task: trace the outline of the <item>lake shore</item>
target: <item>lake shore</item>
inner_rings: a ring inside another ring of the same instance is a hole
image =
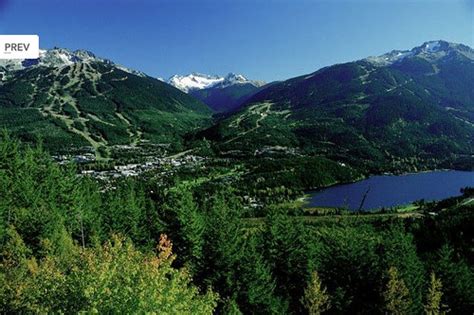
[[[341,183],[315,190],[306,191],[304,195],[300,200],[304,203],[305,208],[317,207],[350,209],[351,212],[359,209],[356,203],[362,204],[362,210],[366,211],[375,209],[400,207],[412,204],[414,201],[422,199],[429,200],[438,200],[449,197],[458,195],[461,188],[474,185],[474,172],[444,169],[439,169],[416,172],[406,173],[398,175],[386,174],[369,176],[361,180],[354,181],[349,183]],[[365,200],[361,200],[364,194],[368,195],[370,190],[370,209],[364,204]],[[387,203],[383,202],[383,196],[389,193],[392,197],[395,191],[395,197]],[[322,204],[315,204],[314,201],[315,196],[322,196]],[[406,184],[413,185],[412,191],[406,190]],[[390,187],[390,181],[394,181],[394,187]],[[447,187],[440,187],[441,183],[446,183]],[[386,191],[380,190],[380,184]],[[403,193],[396,194],[401,189]],[[326,196],[329,190],[331,196]],[[343,199],[347,199],[345,205]],[[419,178],[422,176],[427,178]],[[459,180],[455,179],[459,176]],[[332,200],[333,204],[329,204]]]

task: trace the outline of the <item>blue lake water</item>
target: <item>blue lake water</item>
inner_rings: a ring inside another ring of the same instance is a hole
[[[358,210],[364,197],[366,195],[362,210],[371,210],[386,207],[392,207],[407,204],[417,200],[423,199],[426,201],[443,199],[454,196],[460,195],[460,189],[467,186],[474,187],[474,172],[469,172],[449,170],[450,171],[436,171],[395,176],[387,175],[379,176],[375,176],[354,183],[339,185],[316,191],[309,192],[310,196],[308,206],[344,207],[353,210]]]

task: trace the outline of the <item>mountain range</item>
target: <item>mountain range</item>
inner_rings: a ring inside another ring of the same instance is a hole
[[[185,76],[173,75],[167,82],[171,85],[191,95],[207,104],[214,112],[229,112],[239,108],[241,104],[258,91],[265,85],[265,82],[249,80],[242,75],[231,73],[224,77],[214,75],[214,76],[196,73],[192,73]]]
[[[107,155],[107,148],[116,144],[137,144],[142,142],[182,144],[184,139],[211,139],[219,153],[238,152],[250,154],[277,147],[304,155],[322,155],[339,162],[376,170],[396,169],[399,165],[421,161],[437,167],[447,160],[472,159],[474,147],[474,50],[468,46],[441,41],[431,41],[407,51],[393,51],[383,55],[326,67],[309,74],[265,85],[261,82],[251,81],[240,75],[230,74],[224,77],[193,74],[186,76],[173,76],[167,83],[138,71],[128,69],[84,50],[72,51],[58,48],[42,51],[38,60],[9,60],[0,62],[0,127],[7,128],[24,140],[33,141],[40,137],[48,148],[54,151],[69,150],[77,147],[91,147],[98,156]],[[217,121],[211,122],[214,112],[224,112]]]
[[[454,158],[472,158],[474,144],[474,50],[468,46],[441,41],[430,41],[408,51],[394,51],[381,56],[325,67],[315,72],[270,85],[250,97],[242,106],[241,110],[220,121],[199,135],[218,142],[220,151],[246,150],[251,152],[263,147],[280,146],[299,149],[306,154],[327,156],[335,160],[361,164],[365,168],[386,168],[386,161],[390,161],[392,169],[408,161]]]

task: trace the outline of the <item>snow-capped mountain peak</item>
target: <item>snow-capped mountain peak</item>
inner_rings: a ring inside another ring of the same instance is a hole
[[[204,89],[213,86],[218,83],[223,81],[225,79],[218,76],[214,76],[197,73],[192,73],[186,76],[176,75],[172,76],[168,81],[168,83],[181,90],[187,92],[194,90]]]
[[[230,73],[224,77],[215,75],[209,75],[197,73],[192,73],[186,76],[176,75],[172,76],[168,81],[168,83],[181,90],[187,93],[194,90],[198,90],[210,88],[224,88],[232,85],[239,84],[250,84],[254,85],[258,87],[263,85],[265,83],[258,81],[252,81],[240,74]]]
[[[474,60],[474,50],[467,46],[460,44],[452,43],[441,40],[437,40],[435,41],[428,41],[419,46],[409,50],[399,51],[401,50],[395,50],[380,56],[374,56],[366,58],[365,60],[370,62],[375,65],[382,66],[390,65],[398,62],[408,57],[418,57],[430,61],[436,61],[449,56],[459,55],[469,59]]]
[[[54,48],[47,50],[40,50],[40,55],[38,59],[10,59],[0,60],[0,67],[3,67],[9,70],[19,70],[30,67],[35,66],[56,67],[60,67],[67,66],[73,64],[77,62],[82,62],[99,61],[103,62],[104,60],[97,57],[92,53],[84,50],[71,51],[67,49],[59,48]]]
[[[252,82],[242,75],[239,74],[229,73],[220,84],[221,86],[222,87],[223,87],[235,84],[242,84]]]
[[[424,51],[432,53],[438,51],[441,47],[441,42],[439,41],[430,41],[432,42],[427,42],[425,43],[421,46]]]
[[[116,64],[109,60],[98,57],[91,52],[86,50],[78,50],[72,51],[67,49],[54,47],[56,48],[45,50],[41,49],[39,59],[8,59],[0,60],[0,73],[7,73],[10,71],[17,71],[32,67],[49,67],[60,68],[77,63],[89,63],[93,62],[106,63],[114,66],[121,70],[141,76],[146,76],[141,72],[132,70]]]

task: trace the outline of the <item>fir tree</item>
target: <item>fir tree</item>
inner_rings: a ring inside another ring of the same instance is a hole
[[[436,277],[433,271],[430,276],[430,281],[428,291],[426,298],[426,303],[424,308],[427,315],[441,315],[446,314],[446,306],[442,305],[442,295],[443,297],[442,289],[442,285],[441,281]]]
[[[326,289],[322,284],[318,274],[315,270],[311,274],[311,278],[309,283],[307,287],[304,292],[304,297],[302,298],[302,302],[310,315],[318,315],[330,309],[330,299]]]
[[[411,303],[409,291],[403,280],[400,276],[397,269],[395,267],[391,267],[388,271],[388,282],[384,291],[385,307],[388,314],[400,315],[409,314],[409,310]]]

